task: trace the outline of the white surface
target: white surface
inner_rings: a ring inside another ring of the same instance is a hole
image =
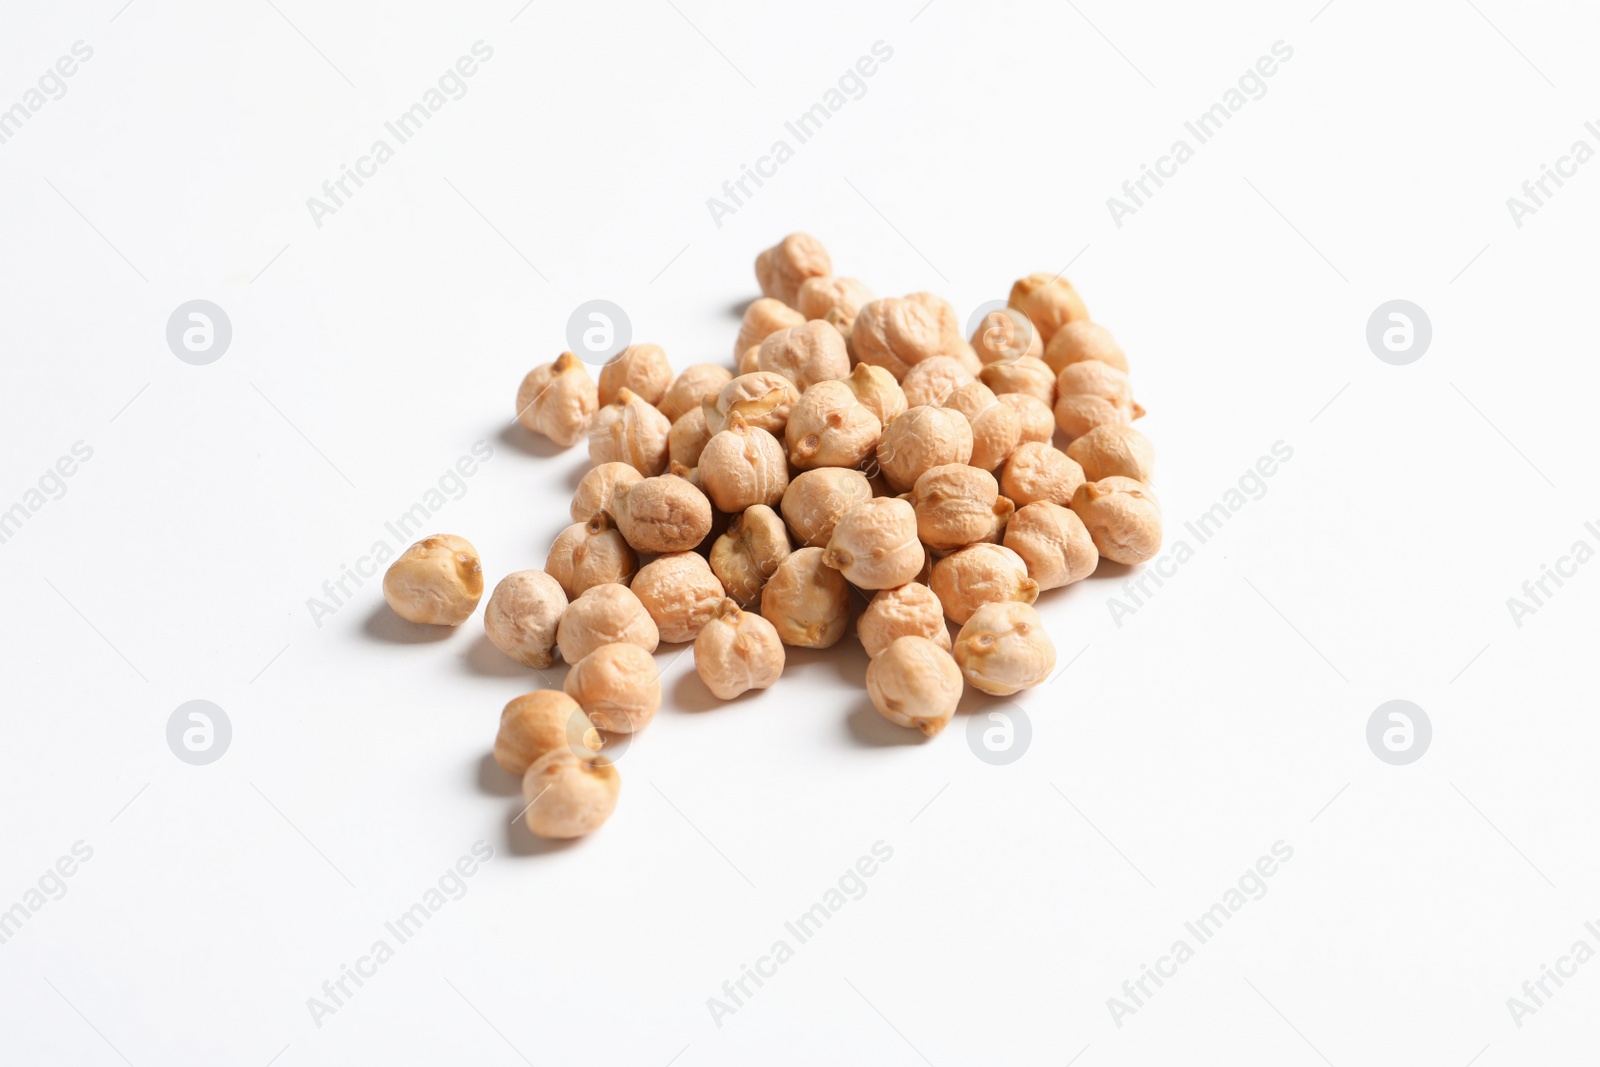
[[[0,41],[0,108],[81,39],[95,54],[1,152],[1,506],[8,507],[80,439],[94,455],[0,552],[7,695],[0,760],[0,907],[8,907],[80,839],[94,854],[0,951],[0,1026],[7,1063],[274,1063],[1017,1064],[1498,1064],[1574,1062],[1597,1038],[1600,965],[1587,965],[1518,1029],[1505,1003],[1598,919],[1593,641],[1600,565],[1585,568],[1518,629],[1504,603],[1596,521],[1590,322],[1599,167],[1585,167],[1519,230],[1504,201],[1587,133],[1597,15],[1550,3],[1112,4],[826,3],[766,9],[694,0],[620,5],[199,3],[8,5]],[[1008,768],[976,760],[961,720],[930,744],[904,744],[865,704],[859,646],[795,656],[781,686],[761,698],[712,708],[684,659],[666,647],[668,708],[624,757],[621,807],[603,831],[571,848],[540,849],[510,820],[521,804],[484,765],[502,703],[536,682],[483,643],[480,616],[438,642],[399,642],[374,580],[319,630],[305,605],[480,439],[495,453],[434,523],[477,543],[489,578],[542,562],[586,457],[530,453],[506,427],[520,375],[561,350],[568,311],[595,295],[618,301],[677,364],[728,358],[756,252],[795,228],[819,234],[841,271],[887,295],[932,288],[967,313],[1024,273],[1064,267],[1132,356],[1172,544],[1278,440],[1294,457],[1140,612],[1115,627],[1106,606],[1119,581],[1094,578],[1042,604],[1068,672],[1027,698],[1033,746]],[[455,100],[319,230],[304,204],[479,39],[495,51]],[[704,204],[880,39],[894,50],[867,88],[720,229]],[[1121,229],[1104,203],[1281,39],[1295,52],[1253,100]],[[305,1004],[480,839],[496,853],[426,927],[319,1029]],[[1280,839],[1294,858],[1136,1014],[1115,1026],[1106,1004]],[[894,850],[867,887],[720,1028],[706,1005],[879,840]],[[1433,347],[1410,367],[1381,364],[1363,340],[1368,314],[1393,297],[1416,301],[1432,316]],[[212,366],[179,363],[163,341],[168,314],[195,297],[226,308],[235,340]],[[1392,768],[1366,748],[1367,716],[1394,697],[1426,708],[1435,740],[1418,763]],[[192,768],[166,748],[168,715],[196,697],[226,708],[235,735],[220,762]]]

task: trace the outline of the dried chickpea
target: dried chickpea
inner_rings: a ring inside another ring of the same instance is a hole
[[[1087,361],[1100,361],[1126,373],[1129,369],[1125,354],[1106,327],[1088,320],[1082,320],[1064,324],[1050,340],[1042,358],[1056,374],[1072,363]]]
[[[807,390],[794,405],[786,425],[785,433],[789,459],[795,467],[804,470],[819,467],[854,467],[873,454],[881,437],[882,425],[876,414],[861,402],[845,382],[830,380],[817,383]]]
[[[506,704],[503,710],[493,752],[496,763],[507,772],[520,776],[534,763],[549,753],[563,748],[584,754],[599,751],[602,741],[589,717],[575,700],[560,690],[542,690],[518,696]]]
[[[861,307],[876,298],[871,290],[863,283],[856,279],[833,276],[817,276],[806,279],[799,287],[797,305],[800,312],[809,320],[825,320],[835,326],[842,335],[847,333]]]
[[[763,588],[760,614],[775,626],[782,643],[801,647],[830,648],[842,637],[848,625],[850,612],[849,584],[839,571],[825,564],[823,548],[805,547],[790,553],[778,566]]]
[[[962,674],[950,652],[923,636],[905,636],[897,639],[869,663],[866,674],[866,686],[873,705],[889,722],[919,730],[930,738],[943,730],[955,713],[963,688]]]
[[[573,665],[601,645],[621,642],[636,644],[647,652],[654,652],[659,642],[659,630],[637,596],[626,586],[610,583],[594,586],[571,601],[558,626],[557,643],[563,659]]]
[[[1012,287],[1008,302],[1010,306],[1023,312],[1033,324],[1047,348],[1052,336],[1066,323],[1090,318],[1085,304],[1072,284],[1064,278],[1046,273],[1036,273],[1019,280]]]
[[[482,568],[476,549],[465,539],[455,535],[441,534],[430,536],[408,547],[388,568],[383,579],[383,593],[388,604],[398,614],[412,623],[455,626],[466,620],[475,610],[483,590]]]
[[[631,548],[645,553],[667,553],[691,550],[700,544],[710,532],[712,524],[712,508],[706,494],[684,477],[668,474],[631,483],[620,483],[613,491],[612,511],[617,527]]]
[[[884,298],[867,303],[859,310],[849,336],[849,351],[856,361],[883,368],[901,381],[913,365],[933,356],[958,356],[965,345],[953,307],[941,298],[928,293],[914,293],[902,298]]]
[[[597,387],[580,360],[570,352],[563,352],[554,362],[536,367],[526,375],[518,390],[517,419],[530,432],[543,435],[562,447],[569,447],[585,436],[598,409]]]
[[[528,804],[524,818],[529,830],[538,836],[551,839],[567,839],[579,837],[598,829],[614,811],[620,790],[620,778],[613,763],[602,755],[582,756],[563,748],[550,753],[529,767],[523,779],[523,798]]]
[[[953,351],[952,355],[969,375],[974,378],[978,378],[985,366],[972,345],[958,335],[952,345]]]
[[[843,379],[849,375],[851,368],[844,338],[834,326],[819,320],[811,320],[797,326],[778,331],[762,341],[757,354],[758,370],[780,374],[793,382],[802,394],[817,382]]]
[[[629,464],[613,461],[596,465],[584,474],[575,492],[570,511],[573,522],[584,523],[598,511],[610,512],[614,487],[622,483],[636,483],[645,476]]]
[[[831,260],[825,248],[819,240],[805,233],[795,233],[787,236],[776,245],[761,252],[756,259],[756,276],[764,296],[777,299],[792,307],[797,305],[800,286],[809,278],[828,276],[832,274]]]
[[[1151,481],[1154,457],[1153,446],[1147,437],[1130,425],[1108,424],[1097,427],[1071,442],[1065,452],[1083,467],[1086,480],[1095,482],[1115,475],[1147,483]]]
[[[699,477],[711,500],[721,512],[733,514],[756,504],[774,505],[780,501],[789,483],[788,463],[783,444],[772,433],[750,424],[736,411],[728,421],[727,426],[708,442],[700,457]]]
[[[737,361],[749,350],[757,346],[767,337],[780,330],[802,324],[806,317],[778,299],[763,297],[752,302],[745,310],[734,349],[734,356]]]
[[[1010,306],[987,313],[973,332],[970,342],[978,358],[985,366],[1008,363],[1024,356],[1039,358],[1043,352],[1043,344],[1036,330],[1025,314]]]
[[[642,729],[653,720],[662,703],[662,688],[657,668],[652,655],[632,643],[615,643],[600,646],[570,667],[563,686],[565,693],[576,701],[588,716],[596,729],[612,733],[632,733]]]
[[[1072,498],[1071,508],[1083,522],[1101,556],[1118,563],[1132,565],[1146,562],[1156,556],[1161,546],[1162,532],[1159,503],[1146,485],[1130,478],[1114,476],[1081,485]]]
[[[1059,374],[1057,383],[1058,395],[1055,412],[1058,427],[1069,440],[1084,435],[1097,426],[1109,424],[1125,424],[1146,414],[1144,409],[1133,400],[1130,382],[1127,375],[1108,364],[1091,360],[1067,365]]]
[[[755,505],[732,517],[725,533],[717,539],[710,552],[709,567],[722,585],[727,596],[747,608],[758,605],[763,585],[791,550],[783,521],[770,506]]]
[[[568,597],[557,580],[543,571],[530,569],[512,573],[497,583],[486,605],[484,621],[487,637],[500,650],[517,661],[537,669],[549,669],[553,663],[557,624],[568,603]]]
[[[656,625],[662,641],[672,643],[691,642],[710,618],[715,608],[725,597],[725,589],[704,557],[692,551],[665,553],[641,568],[629,587],[639,599]]]
[[[669,466],[676,463],[691,470],[698,465],[699,458],[711,435],[707,429],[704,408],[696,406],[673,423],[668,439]]]
[[[881,424],[886,425],[893,419],[907,410],[908,406],[903,390],[891,374],[882,368],[862,363],[856,365],[851,374],[844,382],[856,396],[859,401],[877,416]]]
[[[732,373],[724,367],[709,363],[699,363],[688,367],[674,378],[658,406],[664,415],[675,424],[678,420],[691,411],[700,409],[702,400],[706,395],[718,393],[732,379]]]
[[[930,584],[950,619],[959,624],[965,623],[977,609],[986,604],[1013,601],[1031,605],[1036,600],[1039,589],[1037,582],[1029,576],[1026,563],[1015,551],[997,544],[979,543],[957,550],[934,564]]]
[[[925,551],[918,537],[917,516],[911,504],[899,497],[881,497],[858,504],[844,513],[836,523],[823,557],[824,563],[840,571],[848,581],[862,589],[870,590],[894,588],[914,579],[921,570],[925,559]]]
[[[1047,681],[1056,661],[1055,649],[1036,610],[1028,604],[1017,602],[997,602],[981,606],[962,627],[954,643],[953,656],[965,680],[975,688],[990,695],[1007,696]]]
[[[1013,408],[1018,413],[1021,431],[1020,443],[1027,442],[1052,443],[1056,427],[1052,406],[1029,393],[1003,393],[997,395],[1000,402]]]
[[[929,469],[919,477],[907,497],[916,514],[918,536],[931,552],[948,553],[971,544],[996,539],[1013,512],[1013,502],[999,495],[997,480],[987,471],[965,464],[947,464]]]
[[[1033,357],[1022,357],[1004,364],[995,364],[985,368],[979,378],[998,395],[1013,393],[1022,393],[1032,395],[1053,407],[1057,394],[1057,376],[1043,360]]]
[[[890,486],[898,492],[908,491],[919,476],[932,467],[950,463],[966,463],[972,458],[973,435],[966,417],[953,409],[928,406],[912,407],[886,426],[876,452],[877,465]]]
[[[974,374],[969,373],[959,360],[952,356],[932,356],[921,361],[907,371],[900,384],[908,406],[941,406],[951,393],[977,380]]]
[[[781,438],[793,405],[799,398],[800,392],[790,380],[774,372],[757,371],[734,377],[714,399],[707,397],[703,403],[708,429],[713,435],[725,428],[728,418],[735,413],[741,414],[747,423]]]
[[[969,460],[970,465],[990,472],[1002,464],[1021,441],[1021,420],[1013,409],[1001,403],[986,385],[975,381],[961,387],[947,397],[942,406],[958,411],[967,419],[972,432],[973,448]]]
[[[792,480],[782,499],[781,508],[784,519],[799,545],[806,547],[822,547],[826,545],[840,516],[852,507],[873,498],[874,493],[866,475],[858,470],[846,468],[820,468],[801,473]]]
[[[664,351],[660,346],[652,344],[634,344],[628,346],[607,361],[601,368],[598,383],[598,403],[603,406],[612,402],[623,387],[629,389],[648,403],[659,406],[673,379],[673,373]]]
[[[1079,464],[1048,442],[1024,442],[1015,449],[1003,467],[1000,477],[1001,492],[1019,508],[1041,500],[1046,500],[1065,506],[1070,505],[1073,495],[1086,478]]]
[[[920,582],[910,582],[901,586],[876,592],[858,619],[856,631],[869,658],[876,658],[898,638],[912,636],[927,638],[944,650],[949,650],[951,642],[942,607],[937,597],[928,586]]]
[[[778,680],[787,659],[775,625],[759,614],[742,610],[732,598],[723,600],[694,643],[694,659],[697,672],[715,697],[729,701],[750,690],[770,687]]]
[[[668,464],[670,423],[655,407],[624,387],[613,401],[599,410],[592,423],[589,440],[589,454],[593,463],[625,462],[647,477],[660,475]]]
[[[1007,525],[1002,544],[1023,558],[1029,575],[1036,581],[1041,591],[1068,585],[1086,578],[1097,568],[1099,553],[1083,521],[1070,509],[1048,501],[1039,501],[1018,509]]]
[[[760,344],[752,346],[739,355],[736,361],[737,375],[744,375],[759,372],[759,360]]]
[[[559,583],[569,599],[578,597],[590,588],[609,583],[626,583],[631,580],[638,566],[637,556],[607,512],[597,512],[587,522],[569,525],[557,536],[548,554],[544,570]]]

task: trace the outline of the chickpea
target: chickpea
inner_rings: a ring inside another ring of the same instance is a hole
[[[713,435],[725,428],[728,418],[737,412],[751,425],[781,438],[794,403],[799,399],[799,391],[790,380],[777,373],[759,371],[734,377],[714,400],[708,397],[703,403],[708,429]]]
[[[1092,360],[1105,363],[1125,373],[1129,371],[1126,356],[1108,329],[1101,325],[1087,320],[1065,323],[1053,337],[1042,358],[1055,374],[1059,374],[1068,364]]]
[[[866,671],[866,686],[873,705],[887,720],[901,726],[912,727],[931,737],[943,730],[955,713],[963,688],[962,674],[950,652],[924,636],[905,636],[894,640],[882,654],[872,659]]]
[[[1057,376],[1042,359],[1031,357],[1021,357],[1007,363],[990,365],[980,374],[980,379],[998,395],[1013,393],[1022,393],[1034,396],[1052,407],[1057,399]]]
[[[1082,436],[1097,426],[1109,424],[1125,424],[1144,415],[1146,411],[1133,400],[1130,383],[1127,375],[1108,364],[1090,360],[1066,365],[1058,377],[1058,398],[1055,408],[1057,427],[1070,439]]]
[[[1024,356],[1038,358],[1043,355],[1043,344],[1036,329],[1021,311],[1009,306],[986,314],[969,340],[978,358],[985,366],[1008,363]]]
[[[776,299],[765,297],[753,301],[745,310],[734,349],[734,356],[737,362],[749,350],[757,346],[767,337],[780,330],[802,324],[806,320],[804,315]]]
[[[707,428],[704,408],[696,406],[673,423],[668,439],[669,457],[669,466],[676,464],[692,470],[697,465],[704,448],[711,436]]]
[[[969,462],[971,466],[989,471],[999,468],[1021,441],[1021,419],[1013,409],[1000,403],[994,393],[984,384],[974,381],[954,391],[944,402],[943,406],[958,411],[967,419],[972,432],[973,447]]]
[[[878,466],[890,486],[898,492],[908,491],[919,476],[932,467],[950,463],[966,463],[971,459],[974,441],[970,425],[961,412],[948,408],[920,406],[911,408],[886,426],[876,452]]]
[[[591,753],[599,750],[602,740],[588,715],[570,696],[560,690],[541,690],[513,698],[503,709],[493,752],[496,763],[507,772],[520,776],[534,763],[549,753],[562,748],[581,753]]]
[[[668,441],[671,425],[657,409],[625,387],[620,389],[613,402],[601,408],[593,420],[589,440],[590,459],[595,463],[625,462],[647,477],[659,475],[667,468],[669,449]]]
[[[598,511],[610,511],[614,487],[621,483],[635,483],[645,477],[629,464],[614,461],[596,465],[584,474],[575,492],[570,511],[573,522],[584,523]]]
[[[1146,483],[1151,481],[1154,457],[1153,446],[1147,437],[1131,426],[1119,424],[1107,424],[1095,428],[1070,443],[1065,452],[1083,467],[1086,480],[1098,481],[1108,477],[1122,476]]]
[[[756,276],[764,296],[775,298],[792,307],[797,305],[800,286],[809,278],[828,276],[832,274],[831,260],[823,244],[816,238],[804,233],[795,233],[787,236],[776,245],[760,253],[756,260]]]
[[[1051,405],[1028,393],[1002,393],[997,395],[1000,402],[1013,408],[1019,415],[1021,434],[1019,443],[1032,442],[1051,443],[1056,429],[1053,410]]]
[[[958,624],[964,624],[982,605],[1000,602],[1035,603],[1040,586],[1028,573],[1026,562],[1014,551],[997,544],[979,543],[958,550],[934,563],[930,584],[949,618]]]
[[[636,644],[647,652],[654,652],[659,642],[659,632],[656,625],[636,595],[627,586],[609,583],[594,586],[571,601],[558,626],[557,643],[563,659],[569,664],[574,664],[602,645],[620,642]]]
[[[664,554],[642,567],[628,588],[637,596],[656,625],[662,642],[680,643],[694,640],[725,596],[724,588],[705,558],[691,550]]]
[[[608,513],[596,512],[588,521],[570,525],[557,536],[548,554],[544,570],[558,582],[569,599],[576,598],[591,588],[608,583],[628,583],[639,566],[637,557]]]
[[[860,471],[846,468],[819,468],[801,473],[792,480],[781,501],[782,514],[799,545],[806,547],[824,547],[828,542],[839,518],[852,507],[874,498],[874,493],[866,475]]]
[[[856,361],[883,368],[901,381],[913,365],[927,358],[939,355],[958,356],[965,345],[953,307],[941,298],[928,293],[913,293],[904,298],[884,298],[867,303],[858,312],[849,337],[849,351]]]
[[[953,656],[965,680],[975,688],[990,695],[1006,696],[1047,681],[1056,663],[1055,649],[1036,610],[1024,602],[995,602],[978,608],[960,630],[953,645]]]
[[[769,335],[759,346],[757,360],[758,370],[780,374],[792,381],[799,392],[803,393],[818,382],[843,379],[849,375],[851,368],[844,338],[834,326],[820,320],[813,320]]]
[[[723,585],[726,595],[747,608],[758,605],[763,585],[791,550],[783,521],[770,506],[755,505],[732,517],[726,532],[718,538],[710,553],[710,568]]]
[[[1071,501],[1071,508],[1083,522],[1101,556],[1118,563],[1132,565],[1146,562],[1156,556],[1161,547],[1162,533],[1159,503],[1146,485],[1130,478],[1114,476],[1093,482],[1087,482],[1078,488]]]
[[[1084,472],[1076,462],[1051,444],[1044,442],[1024,442],[1014,450],[1002,470],[1000,480],[1001,492],[1012,500],[1019,508],[1041,500],[1046,500],[1065,506],[1069,505],[1076,490],[1085,480]]]
[[[848,581],[860,588],[870,590],[892,588],[913,580],[921,570],[925,559],[925,551],[918,537],[917,516],[910,503],[896,497],[881,497],[858,504],[844,513],[836,524],[824,554],[823,563],[840,571]]]
[[[747,423],[743,416],[735,411],[725,428],[708,442],[700,458],[699,475],[708,495],[719,510],[732,514],[756,504],[774,505],[780,501],[789,483],[788,463],[783,444],[768,431]]]
[[[712,527],[712,508],[706,494],[684,477],[669,474],[618,485],[614,488],[612,512],[618,529],[631,547],[638,551],[650,553],[668,553],[692,550],[705,539]]]
[[[778,566],[763,588],[760,614],[773,624],[783,644],[820,649],[830,647],[842,637],[849,623],[850,595],[848,583],[840,572],[824,563],[824,549],[807,547],[791,552]]]
[[[583,836],[599,828],[614,811],[620,790],[620,777],[613,763],[602,755],[579,756],[566,748],[550,753],[529,767],[523,779],[523,798],[528,804],[524,818],[529,830],[542,838],[567,839]]]
[[[571,667],[564,682],[563,690],[581,706],[597,729],[611,733],[631,733],[641,730],[653,720],[662,703],[662,688],[657,667],[651,654],[630,642],[601,645]]]
[[[455,626],[466,620],[475,610],[483,590],[482,568],[476,549],[465,539],[455,535],[437,533],[409,546],[387,569],[383,582],[384,596],[389,605],[398,615],[413,623]]]
[[[882,425],[886,425],[896,417],[906,411],[908,406],[903,390],[891,374],[882,368],[862,363],[856,365],[851,374],[844,382],[856,396],[859,401],[876,415]]]
[[[519,387],[517,399],[517,419],[530,432],[545,436],[558,445],[569,448],[585,435],[598,408],[598,390],[579,358],[569,352],[563,352],[554,362],[538,366],[528,373]]]
[[[804,470],[820,467],[854,467],[873,454],[881,438],[882,424],[876,415],[861,402],[845,382],[830,380],[817,383],[803,394],[792,409],[785,430],[789,459],[795,467]]]
[[[694,643],[694,660],[697,673],[716,697],[723,700],[731,700],[750,690],[770,687],[778,680],[784,667],[786,656],[778,632],[772,623],[759,614],[743,611],[732,598],[723,600]]]
[[[537,669],[549,669],[553,663],[557,624],[568,603],[568,597],[556,579],[541,570],[523,570],[508,575],[497,584],[486,605],[484,621],[487,637],[500,650],[519,662]]]
[[[957,335],[952,344],[951,358],[955,358],[969,376],[975,379],[979,377],[985,366],[978,356],[976,350],[963,338]]]
[[[601,368],[598,385],[598,401],[601,406],[612,403],[622,388],[627,388],[648,403],[659,406],[673,380],[673,373],[664,351],[660,346],[652,344],[634,344],[628,346],[607,361]]]
[[[1047,348],[1052,336],[1066,323],[1090,318],[1085,304],[1071,283],[1058,275],[1036,273],[1019,280],[1012,287],[1008,302],[1010,306],[1023,312],[1033,324]]]
[[[657,406],[668,419],[674,423],[691,411],[700,409],[702,400],[706,395],[718,393],[732,379],[732,373],[724,367],[709,363],[700,363],[689,366],[675,378]]]
[[[1099,553],[1087,529],[1074,511],[1048,501],[1039,501],[1018,509],[1006,527],[1003,545],[1017,553],[1024,561],[1029,575],[1036,581],[1041,591],[1060,587],[1082,580],[1094,572],[1098,563]]]
[[[929,587],[921,582],[910,582],[901,586],[876,592],[857,621],[857,633],[870,659],[878,657],[899,637],[916,636],[928,639],[942,649],[949,650],[951,643],[941,603]]]
[[[918,536],[931,552],[946,553],[981,541],[996,540],[1013,512],[1013,502],[999,495],[998,483],[990,472],[965,464],[947,464],[929,469],[918,478],[908,498],[916,514]]]
[[[931,356],[916,364],[905,375],[900,384],[904,395],[909,406],[941,406],[952,392],[976,380],[975,375],[969,374],[958,359],[952,356]]]
[[[806,279],[799,287],[797,307],[808,320],[825,320],[835,326],[842,335],[847,335],[860,307],[876,298],[871,290],[863,283],[855,279],[832,276],[817,276]]]
[[[759,363],[760,344],[751,346],[738,356],[736,361],[737,375],[743,375],[755,373],[760,370]]]

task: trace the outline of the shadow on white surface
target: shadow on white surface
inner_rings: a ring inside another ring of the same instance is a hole
[[[449,638],[456,630],[452,627],[411,623],[397,615],[384,600],[376,604],[363,623],[362,632],[369,639],[384,643],[397,644],[421,644],[438,642]]]

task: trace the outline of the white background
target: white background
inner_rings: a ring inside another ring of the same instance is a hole
[[[1191,4],[855,3],[425,4],[8,3],[0,39],[0,108],[13,104],[78,39],[95,54],[1,150],[0,508],[12,506],[79,440],[94,456],[0,550],[5,696],[0,768],[0,909],[14,904],[80,839],[94,855],[0,951],[0,1043],[6,1063],[935,1064],[1553,1064],[1582,1060],[1597,1037],[1600,964],[1589,964],[1517,1028],[1505,1003],[1600,919],[1593,642],[1600,566],[1589,566],[1517,628],[1505,603],[1600,519],[1592,464],[1594,244],[1600,165],[1582,170],[1518,229],[1505,201],[1582,136],[1600,90],[1591,52],[1600,17],[1562,4],[1472,0]],[[967,313],[1031,271],[1067,272],[1126,348],[1157,451],[1168,548],[1278,440],[1294,458],[1138,612],[1115,625],[1106,605],[1122,578],[1095,578],[1040,601],[1067,671],[1022,699],[1034,731],[1023,759],[994,768],[968,748],[966,716],[925,745],[880,722],[864,698],[860,645],[793,654],[777,689],[724,707],[707,698],[680,647],[662,647],[667,707],[622,759],[622,802],[604,830],[567,848],[537,844],[518,823],[515,783],[486,763],[501,705],[541,681],[485,644],[480,619],[425,641],[387,614],[375,581],[318,628],[305,606],[480,439],[495,453],[435,522],[479,547],[488,579],[542,563],[585,461],[508,428],[520,376],[565,348],[566,317],[583,299],[613,299],[676,364],[729,359],[756,252],[797,228],[824,239],[838,269],[889,295],[930,288]],[[320,229],[305,205],[479,39],[495,51],[456,99]],[[305,1003],[481,839],[496,856],[338,1012],[315,1025]],[[1120,229],[1105,203],[1281,39],[1294,58]],[[894,850],[867,888],[719,1028],[707,1003],[880,839]],[[705,204],[881,39],[894,55],[837,116],[719,229]],[[1137,1013],[1114,1024],[1107,1003],[1281,839],[1294,858]],[[1433,345],[1409,367],[1380,363],[1364,341],[1372,309],[1400,297],[1427,310]],[[172,309],[200,297],[226,309],[235,337],[214,365],[180,363],[164,341]],[[226,709],[234,739],[220,762],[189,767],[166,747],[168,715],[196,697]],[[1387,766],[1364,739],[1372,709],[1400,697],[1426,709],[1435,737],[1418,763]]]

